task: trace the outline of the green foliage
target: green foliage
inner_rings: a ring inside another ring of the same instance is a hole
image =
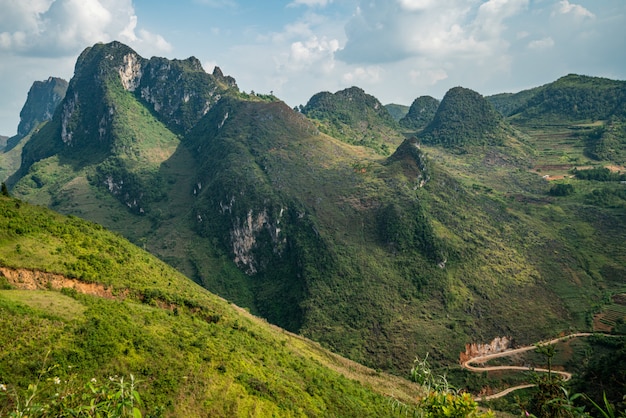
[[[130,374],[130,381],[125,381],[124,377],[112,376],[99,382],[97,378],[92,378],[87,382],[80,382],[75,374],[70,374],[65,381],[57,376],[50,377],[57,365],[42,371],[37,381],[28,385],[26,390],[7,384],[0,385],[0,411],[5,416],[13,418],[24,417],[40,418],[51,417],[100,417],[123,418],[139,418],[143,416],[141,410],[142,402],[134,376]]]
[[[435,115],[440,103],[439,100],[429,96],[422,96],[415,99],[411,105],[408,112],[399,122],[401,127],[405,129],[415,130],[416,131],[424,128],[431,122]]]
[[[549,189],[549,194],[553,196],[568,196],[574,193],[574,189],[575,190],[573,185],[568,183],[558,183],[553,186]]]
[[[383,105],[374,97],[367,94],[359,88],[353,87],[333,93],[324,92],[313,95],[301,112],[309,118],[320,121],[320,130],[329,135],[351,144],[364,146],[370,148],[383,155],[388,155],[393,147],[397,146],[403,140],[396,130],[398,125]]]
[[[419,135],[422,142],[430,144],[438,144],[450,148],[461,148],[467,145],[503,145],[505,136],[504,123],[501,115],[497,113],[491,104],[479,94],[469,89],[458,87],[454,87],[447,92],[438,108],[432,120]]]
[[[95,416],[97,411],[110,416],[136,416],[135,406],[146,416],[236,416],[299,415],[306,411],[309,415],[354,416],[383,416],[388,410],[388,400],[382,394],[395,384],[370,370],[356,371],[360,366],[335,357],[315,344],[272,327],[210,294],[169,267],[101,227],[73,217],[66,218],[45,209],[7,198],[0,198],[0,249],[2,266],[23,269],[24,275],[46,283],[48,298],[42,300],[9,290],[0,291],[0,368],[1,384],[10,390],[0,394],[0,410],[2,414],[29,410],[29,416],[38,416],[34,409],[55,411],[45,416],[61,416],[71,410],[75,416]],[[45,271],[85,277],[85,281],[73,281],[79,290],[89,281],[97,296],[67,289],[57,293],[46,275]],[[108,376],[127,376],[132,373],[141,383],[141,407],[128,379],[108,380]],[[51,375],[41,373],[42,363],[55,365]],[[379,393],[358,383],[362,379],[378,386]],[[73,314],[59,313],[63,306],[72,307]],[[411,403],[410,395],[404,394],[401,399]],[[352,377],[347,380],[335,369]]]
[[[576,170],[574,173],[576,177],[581,180],[590,180],[603,182],[614,181],[626,181],[626,174],[617,172],[613,172],[605,167],[596,167],[596,168]]]
[[[411,373],[411,379],[420,385],[427,394],[419,397],[418,408],[414,411],[413,416],[438,418],[449,417],[494,417],[492,412],[481,412],[478,408],[478,404],[469,393],[460,393],[450,386],[445,375],[436,375],[434,374],[428,361],[428,354],[422,359],[416,357]]]
[[[532,90],[532,97],[526,97],[523,104],[515,110],[515,118],[522,121],[535,123],[539,120],[547,121],[559,121],[606,120],[613,116],[623,115],[626,95],[626,82],[601,78],[570,74],[544,86]]]
[[[626,164],[626,122],[617,117],[611,118],[602,125],[593,129],[586,137],[585,150],[588,155],[597,160],[612,161],[621,164]]]
[[[407,114],[409,110],[409,106],[402,105],[396,104],[386,104],[385,107],[394,120],[399,121]]]

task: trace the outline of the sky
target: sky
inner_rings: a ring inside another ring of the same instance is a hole
[[[356,85],[383,102],[409,105],[419,96],[428,95],[441,99],[450,88],[460,86],[473,89],[485,96],[503,92],[515,92],[545,84],[572,73],[626,80],[626,0],[224,0],[0,0],[0,134],[10,136],[16,133],[20,112],[32,82],[54,76],[70,80],[76,59],[84,49],[98,42],[121,41],[144,57],[160,56],[172,59],[198,58],[209,73],[218,65],[224,74],[235,78],[240,89],[247,92],[272,93],[291,106],[303,105],[315,94],[322,91],[334,92]]]

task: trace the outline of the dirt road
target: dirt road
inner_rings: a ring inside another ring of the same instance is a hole
[[[593,333],[575,333],[569,335],[531,345],[496,353],[475,357],[462,363],[462,367],[475,372],[506,370],[535,371],[538,372],[548,372],[548,369],[519,366],[478,366],[475,364],[482,364],[492,359],[510,356],[528,351],[534,350],[541,345],[552,345],[569,339],[594,335]],[[489,400],[502,397],[514,391],[536,386],[532,384],[525,384],[506,389],[506,390],[491,395],[474,398],[477,400]],[[568,380],[572,377],[571,373],[564,371],[551,370],[552,373],[562,375],[564,380]]]

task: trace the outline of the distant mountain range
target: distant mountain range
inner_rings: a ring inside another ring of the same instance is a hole
[[[452,88],[440,102],[432,97],[418,97],[407,110],[383,104],[357,87],[314,95],[305,106],[294,110],[272,95],[245,94],[219,69],[205,74],[198,60],[144,59],[124,44],[97,44],[81,53],[64,96],[48,122],[40,124],[12,146],[21,151],[19,165],[2,172],[13,197],[94,221],[149,251],[207,289],[288,330],[307,336],[332,350],[371,367],[399,373],[408,371],[416,354],[428,353],[438,362],[454,362],[466,343],[508,336],[521,343],[530,343],[566,330],[593,328],[593,317],[610,295],[622,292],[626,274],[625,197],[620,183],[575,180],[570,169],[603,166],[618,170],[626,164],[625,82],[573,75],[524,92],[486,97],[463,87]],[[571,184],[573,193],[557,197],[551,190],[558,183]]]

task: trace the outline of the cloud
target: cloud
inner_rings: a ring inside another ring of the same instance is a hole
[[[310,7],[318,6],[320,7],[324,7],[333,2],[333,0],[294,0],[293,2],[288,4],[288,7],[298,6],[302,5]]]
[[[367,67],[357,67],[343,75],[343,79],[345,83],[350,84],[366,83],[368,84],[377,83],[381,81],[383,72],[382,67],[378,66],[369,66]]]
[[[594,14],[582,6],[580,5],[570,3],[568,0],[561,0],[558,5],[557,12],[561,14],[573,14],[574,16],[583,18],[585,17],[594,18],[595,16]]]
[[[107,42],[117,39],[130,45],[151,51],[171,51],[171,46],[163,37],[143,29],[137,30],[137,20],[131,0],[34,0],[17,2],[9,0],[0,0],[0,7],[3,11],[0,23],[4,31],[0,33],[0,51],[8,52],[19,55],[38,56],[72,56],[84,48],[98,42]],[[12,23],[6,21],[10,19]]]
[[[506,20],[527,9],[530,0],[490,0],[483,2],[470,2],[463,0],[397,0],[393,1],[381,0],[361,0],[352,18],[346,26],[347,41],[345,47],[337,53],[338,58],[352,64],[367,63],[372,64],[399,61],[410,58],[427,56],[439,59],[459,55],[484,57],[501,55],[508,45],[503,39],[503,34],[507,28],[505,24]]]
[[[547,37],[542,39],[529,42],[528,44],[528,48],[532,50],[542,50],[552,48],[555,44],[554,40],[550,37]]]

